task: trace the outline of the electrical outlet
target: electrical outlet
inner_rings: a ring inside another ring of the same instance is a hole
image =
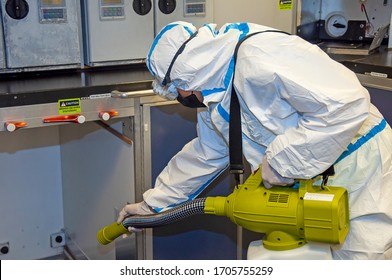
[[[0,255],[4,255],[9,253],[9,242],[4,242],[6,243],[0,243]]]
[[[50,246],[53,248],[65,246],[66,241],[65,234],[64,232],[57,232],[59,233],[54,233],[50,235]]]

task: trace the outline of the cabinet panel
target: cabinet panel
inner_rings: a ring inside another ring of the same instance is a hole
[[[7,68],[13,68],[58,66],[71,65],[74,67],[80,67],[81,57],[80,58],[79,15],[79,3],[75,0],[59,1],[55,4],[49,4],[48,1],[9,1],[1,0],[2,15],[4,31],[4,39],[6,52]]]
[[[236,243],[237,233],[237,226],[228,219],[224,217],[220,217],[205,215],[197,215],[171,225],[153,229],[153,259],[163,260],[168,259],[236,259],[237,249]],[[151,176],[149,180],[151,185],[170,159],[188,142],[196,136],[196,110],[187,108],[180,104],[168,104],[163,106],[149,105],[143,105],[144,127],[149,129],[145,134],[146,142],[145,152],[150,153],[151,163]],[[199,196],[225,196],[232,192],[233,188],[233,184],[228,172],[224,172]]]
[[[47,127],[25,130],[20,130],[13,133],[0,132],[0,214],[2,212],[0,232],[0,243],[9,243],[9,254],[0,254],[0,259],[39,259],[54,256],[62,253],[62,247],[54,248],[50,247],[50,235],[60,231],[64,225],[63,217],[61,179],[61,166],[58,127]]]
[[[119,238],[114,242],[104,246],[99,244],[96,239],[96,233],[103,227],[114,222],[123,206],[128,202],[134,202],[134,171],[133,146],[122,141],[93,122],[78,126],[63,126],[60,131],[61,137],[62,177],[64,209],[64,220],[65,230],[71,239],[87,258],[96,259],[135,259],[134,239],[125,239]],[[122,120],[113,120],[110,125],[121,133],[122,127]]]

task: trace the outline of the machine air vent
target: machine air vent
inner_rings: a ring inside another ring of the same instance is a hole
[[[280,193],[271,193],[268,200],[269,203],[280,203],[287,204],[289,199],[289,195],[288,194]]]

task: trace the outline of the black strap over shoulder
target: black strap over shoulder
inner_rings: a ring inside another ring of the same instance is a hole
[[[240,106],[237,93],[234,86],[234,82],[235,70],[234,71],[232,82],[232,86],[230,106],[229,138],[229,145],[230,167],[230,173],[234,174],[235,180],[239,183],[239,175],[244,173],[244,169],[242,157],[243,155],[242,148],[242,140],[241,119]],[[237,55],[239,48],[244,41],[255,35],[263,33],[280,33],[292,35],[286,32],[277,30],[266,30],[249,34],[241,39],[237,44],[234,53],[234,66],[237,59]]]

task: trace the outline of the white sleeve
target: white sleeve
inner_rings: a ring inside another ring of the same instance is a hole
[[[266,155],[269,163],[280,175],[290,178],[311,178],[323,172],[334,163],[356,134],[367,117],[370,104],[370,98],[367,91],[359,82],[355,74],[341,64],[333,60],[319,48],[295,36],[290,36],[279,34],[264,34],[250,38],[240,49],[236,77],[245,101],[249,109],[258,120],[263,128],[273,134],[274,138],[267,145]]]
[[[293,107],[298,113],[298,124],[296,128],[288,129],[282,134],[278,135],[269,146],[266,152],[268,160],[272,167],[285,177],[292,178],[311,178],[321,173],[333,164],[345,149],[356,134],[367,117],[370,104],[370,100],[367,90],[362,87],[354,73],[342,65],[332,60],[316,46],[310,48],[310,44],[305,43],[298,51],[303,53],[299,53],[291,61],[287,59],[279,62],[285,65],[278,73],[275,81],[279,91],[279,96]]]
[[[214,129],[207,111],[203,111],[198,113],[197,137],[185,145],[182,150],[173,157],[159,175],[156,180],[154,188],[147,190],[143,195],[144,201],[158,212],[194,198],[203,190],[207,187],[210,182],[226,169],[229,163],[228,148],[227,144],[218,132]]]

